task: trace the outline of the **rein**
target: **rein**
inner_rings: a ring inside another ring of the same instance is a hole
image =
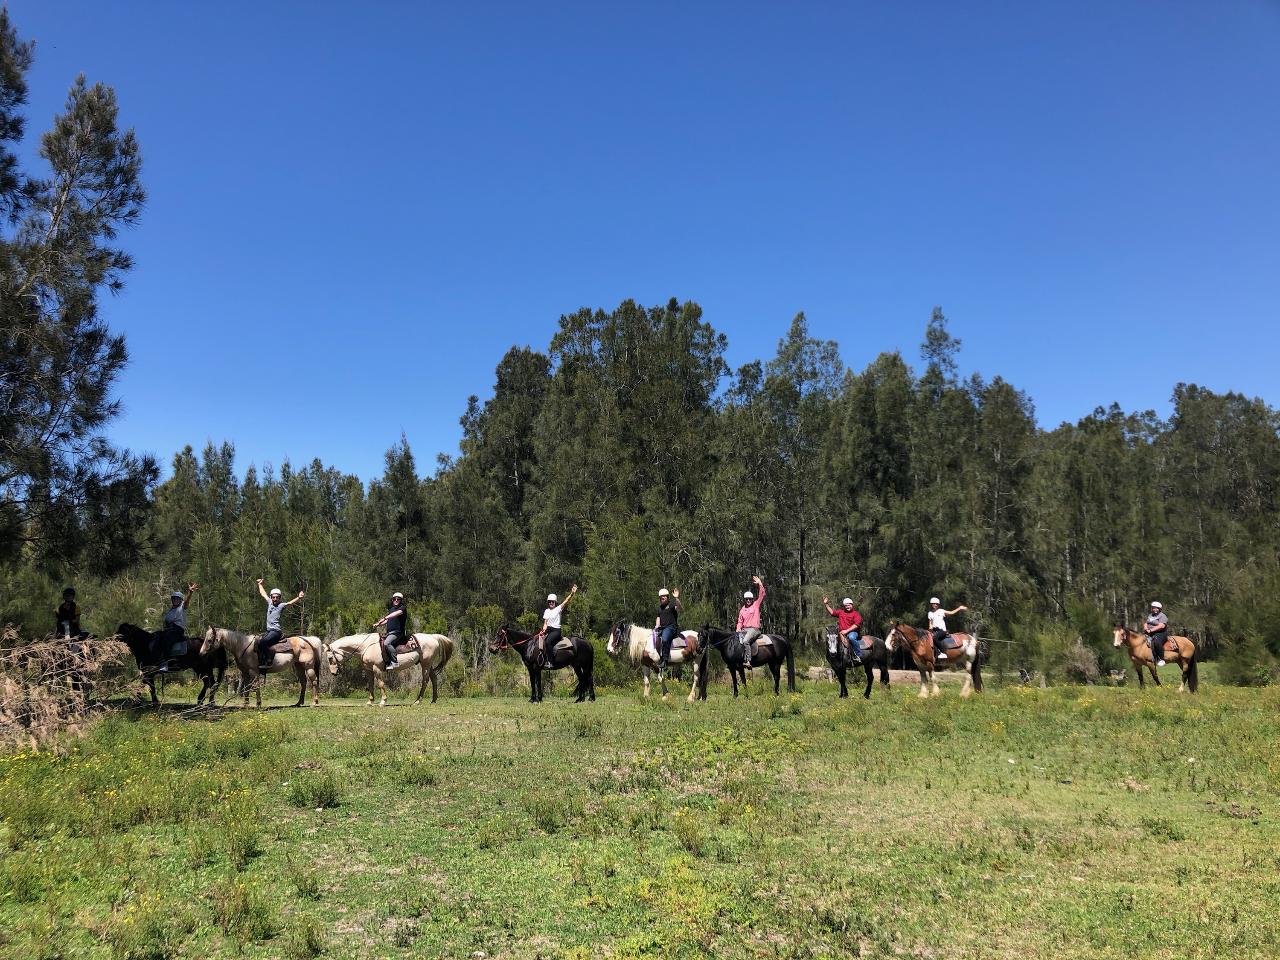
[[[501,629],[498,635],[500,639],[497,645],[499,650],[519,647],[526,644],[537,636],[537,634],[530,635],[523,640],[517,641],[508,641],[508,633],[505,629]]]

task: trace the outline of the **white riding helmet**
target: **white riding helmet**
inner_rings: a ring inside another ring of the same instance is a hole
[[[668,589],[664,587],[658,591],[658,598],[670,596]]]
[[[1154,608],[1158,609],[1162,609],[1162,603],[1158,601],[1152,601],[1150,605]]]
[[[842,605],[853,605],[853,599],[846,597],[841,601]]]
[[[930,604],[937,604],[941,605],[941,600],[937,597],[931,597],[929,601]]]
[[[392,593],[392,599],[404,599],[403,594],[399,592]]]
[[[754,594],[750,591],[746,591],[743,595],[744,599],[749,600],[754,599]]]
[[[269,591],[269,596],[280,596],[283,594],[279,588],[274,588]]]
[[[547,602],[558,602],[558,596],[554,593],[550,593],[547,597]]]
[[[185,599],[184,595],[179,591],[175,591],[170,594],[170,599]]]

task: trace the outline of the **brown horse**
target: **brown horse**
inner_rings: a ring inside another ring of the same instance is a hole
[[[962,669],[966,672],[960,696],[967,698],[972,691],[983,692],[980,670],[980,654],[978,637],[965,633],[952,633],[948,635],[947,659],[939,664],[935,658],[933,639],[929,631],[894,621],[885,640],[886,647],[891,652],[901,645],[909,651],[920,674],[921,687],[918,697],[938,696],[940,691],[933,675],[936,669]]]
[[[1159,687],[1160,681],[1152,655],[1150,642],[1145,634],[1128,628],[1119,622],[1112,631],[1115,648],[1127,647],[1128,654],[1138,676],[1140,688],[1145,686],[1143,672],[1144,666],[1148,669],[1155,684]],[[1164,658],[1167,662],[1177,664],[1181,670],[1182,681],[1179,692],[1186,690],[1195,693],[1198,688],[1198,671],[1195,645],[1188,637],[1169,636],[1163,651]]]

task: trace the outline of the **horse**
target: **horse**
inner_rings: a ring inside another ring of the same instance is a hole
[[[1141,689],[1144,685],[1143,666],[1149,669],[1152,679],[1157,686],[1161,686],[1147,635],[1138,631],[1129,630],[1123,623],[1117,623],[1113,631],[1113,642],[1115,647],[1119,648],[1127,645],[1129,657],[1137,673]],[[1169,636],[1164,649],[1164,659],[1180,667],[1182,680],[1178,692],[1188,690],[1194,694],[1198,689],[1197,651],[1194,643],[1187,636]]]
[[[293,707],[301,707],[305,701],[308,682],[314,686],[313,706],[319,705],[319,677],[324,645],[317,636],[292,636],[281,641],[272,648],[272,661],[265,670],[260,670],[256,645],[258,636],[226,628],[210,627],[204,632],[200,649],[202,655],[218,648],[225,650],[235,662],[240,675],[238,690],[243,696],[243,704],[247,709],[250,689],[256,693],[256,705],[260,710],[262,703],[260,673],[273,673],[293,669],[300,685],[299,696]]]
[[[935,659],[934,646],[931,633],[927,630],[910,626],[899,621],[893,621],[885,642],[886,649],[891,652],[896,649],[896,644],[901,643],[910,653],[919,672],[921,685],[918,697],[938,696],[940,692],[934,674],[937,669],[962,669],[966,672],[960,696],[966,698],[974,691],[981,693],[983,689],[980,668],[981,657],[978,638],[972,634],[954,633],[948,635],[948,640],[955,642],[956,646],[945,649],[948,658],[939,665]]]
[[[641,665],[643,681],[643,695],[646,699],[650,693],[650,674],[656,672],[661,686],[663,698],[668,699],[665,671],[659,667],[659,657],[655,642],[653,629],[619,620],[611,630],[606,649],[609,654],[615,656],[620,653],[625,644],[630,661]],[[698,634],[693,630],[684,630],[673,642],[669,662],[673,667],[690,661],[694,666],[694,676],[687,702],[693,703],[699,688],[700,665],[697,659],[700,653]]]
[[[739,681],[745,687],[747,681],[744,663],[744,650],[737,631],[724,630],[705,625],[700,633],[703,640],[703,654],[700,666],[700,694],[702,699],[706,698],[707,671],[706,666],[707,651],[713,647],[719,652],[729,670],[733,685],[733,695],[738,696]],[[784,636],[773,634],[763,634],[756,639],[756,653],[752,660],[752,667],[762,666],[770,668],[774,679],[775,695],[780,694],[781,666],[786,661],[788,689],[791,693],[796,692],[793,647]]]
[[[595,701],[594,674],[594,647],[582,637],[563,637],[547,654],[546,665],[537,665],[530,650],[530,641],[537,635],[522,632],[507,625],[502,625],[488,648],[491,655],[506,649],[515,649],[521,657],[528,672],[531,691],[530,703],[542,702],[543,696],[542,670],[558,670],[570,666],[578,680],[574,693],[577,703],[589,699]]]
[[[846,680],[847,669],[861,666],[865,672],[865,682],[864,699],[870,699],[873,679],[873,669],[878,667],[880,672],[879,683],[887,691],[890,684],[889,671],[889,651],[883,639],[871,636],[859,636],[861,662],[855,661],[848,653],[836,629],[833,625],[826,630],[826,658],[832,671],[838,680],[840,688],[839,697],[846,699],[849,695]]]
[[[208,653],[191,638],[185,638],[185,649],[182,654],[166,657],[170,673],[191,669],[202,682],[202,688],[195,705],[203,705],[206,699],[212,704],[217,691],[222,684],[228,663],[226,652],[219,649]],[[153,634],[132,624],[120,623],[115,634],[128,648],[133,655],[148,688],[153,706],[158,706],[160,702],[155,689],[156,664],[152,662],[150,653]]]
[[[454,653],[454,644],[451,638],[440,634],[414,634],[411,643],[400,647],[396,665],[390,668],[385,667],[380,636],[376,632],[343,637],[327,646],[327,661],[331,675],[336,675],[340,665],[347,655],[358,656],[367,679],[368,704],[373,706],[375,699],[375,683],[381,692],[380,706],[387,706],[386,675],[421,664],[421,685],[414,703],[421,703],[429,678],[432,690],[432,704],[438,700],[438,678]]]

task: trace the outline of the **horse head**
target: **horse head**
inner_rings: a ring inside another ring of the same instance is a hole
[[[328,668],[331,675],[336,676],[343,658],[343,651],[337,651],[331,646],[324,646]]]
[[[1121,622],[1117,622],[1113,630],[1113,646],[1119,648],[1125,645],[1128,639],[1129,631],[1127,627]]]
[[[885,643],[886,649],[890,652],[895,651],[895,641],[900,637],[899,633],[900,621],[892,620],[885,638]]]
[[[145,651],[150,643],[151,635],[141,628],[129,623],[120,623],[117,628],[115,635],[133,652],[140,650]]]
[[[489,653],[494,654],[498,653],[510,645],[508,638],[508,627],[504,624],[497,631],[493,640],[489,643],[488,648]]]
[[[622,636],[625,625],[625,621],[620,620],[612,627],[606,647],[607,654],[616,655],[621,651],[622,645]]]
[[[201,645],[198,653],[202,657],[208,656],[212,651],[221,645],[221,635],[217,628],[210,626],[203,632]]]

